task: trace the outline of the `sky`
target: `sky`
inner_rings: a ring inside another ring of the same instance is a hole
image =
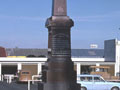
[[[23,48],[47,48],[48,44],[48,30],[45,26],[46,19],[50,17],[51,17],[52,5],[52,0],[0,0],[0,46],[7,48],[16,48],[14,47]],[[104,48],[104,40],[115,39],[116,37],[119,41],[120,39],[120,29],[119,31],[120,25],[120,0],[67,0],[67,13],[70,18],[74,21],[74,27],[71,28],[71,44],[72,48],[79,49],[83,49],[90,48],[90,44],[97,44],[99,49]]]

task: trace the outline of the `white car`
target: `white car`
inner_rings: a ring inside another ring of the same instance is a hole
[[[77,75],[77,83],[81,84],[81,90],[120,90],[120,83],[110,82],[105,81],[100,75]]]

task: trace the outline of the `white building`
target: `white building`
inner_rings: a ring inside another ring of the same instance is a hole
[[[90,66],[96,65],[97,66],[109,66],[110,68],[109,72],[112,76],[116,76],[118,72],[119,74],[120,68],[120,41],[119,41],[115,39],[111,40],[106,40],[104,46],[106,47],[103,49],[73,49],[72,52],[72,60],[74,63],[75,67],[74,67],[77,72],[77,74],[85,73],[89,73],[90,71]],[[42,65],[48,60],[47,59],[46,57],[41,58],[43,57],[19,57],[22,56],[28,56],[32,55],[36,56],[47,55],[47,50],[45,49],[24,49],[17,48],[13,49],[6,49],[6,51],[8,55],[8,57],[1,57],[0,60],[0,75],[7,74],[14,74],[19,70],[25,69],[29,70],[28,69],[32,71],[32,75],[35,75],[40,73],[42,69]]]

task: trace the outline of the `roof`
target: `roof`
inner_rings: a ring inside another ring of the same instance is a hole
[[[85,57],[91,58],[89,57],[93,58],[94,56],[94,58],[97,57],[95,58],[102,57],[103,59],[104,55],[104,49],[72,49],[72,57],[80,57],[85,58],[83,57],[87,58]]]
[[[8,48],[7,50],[6,48],[7,55],[10,56],[27,56],[31,55],[38,56],[43,55],[47,56],[47,49],[32,49],[18,48]]]
[[[77,75],[77,77],[100,77],[100,75],[96,75],[84,74],[79,74],[81,75]]]
[[[37,49],[31,48],[33,49],[19,48],[7,48],[6,51],[8,56],[26,56],[31,55],[38,56],[42,55],[47,56],[47,49],[39,49],[35,48]],[[105,56],[104,55],[104,50],[102,49],[72,49],[71,54],[72,57],[83,57],[81,58],[86,57],[84,58],[88,57],[91,58],[89,57],[93,58],[96,57],[96,58]]]

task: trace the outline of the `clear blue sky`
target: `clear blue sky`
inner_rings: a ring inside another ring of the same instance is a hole
[[[7,48],[19,47],[20,48],[47,48],[48,36],[48,32],[46,28],[45,27],[45,22],[47,18],[51,16],[52,2],[52,0],[0,0],[0,46]],[[120,29],[119,31],[120,25],[120,0],[68,0],[68,6],[67,4],[68,10],[68,16],[69,16],[74,20],[75,24],[71,32],[72,32],[71,37],[72,44],[72,48],[89,48],[90,44],[98,44],[99,48],[104,48],[104,40],[107,40],[116,38],[120,39]]]

